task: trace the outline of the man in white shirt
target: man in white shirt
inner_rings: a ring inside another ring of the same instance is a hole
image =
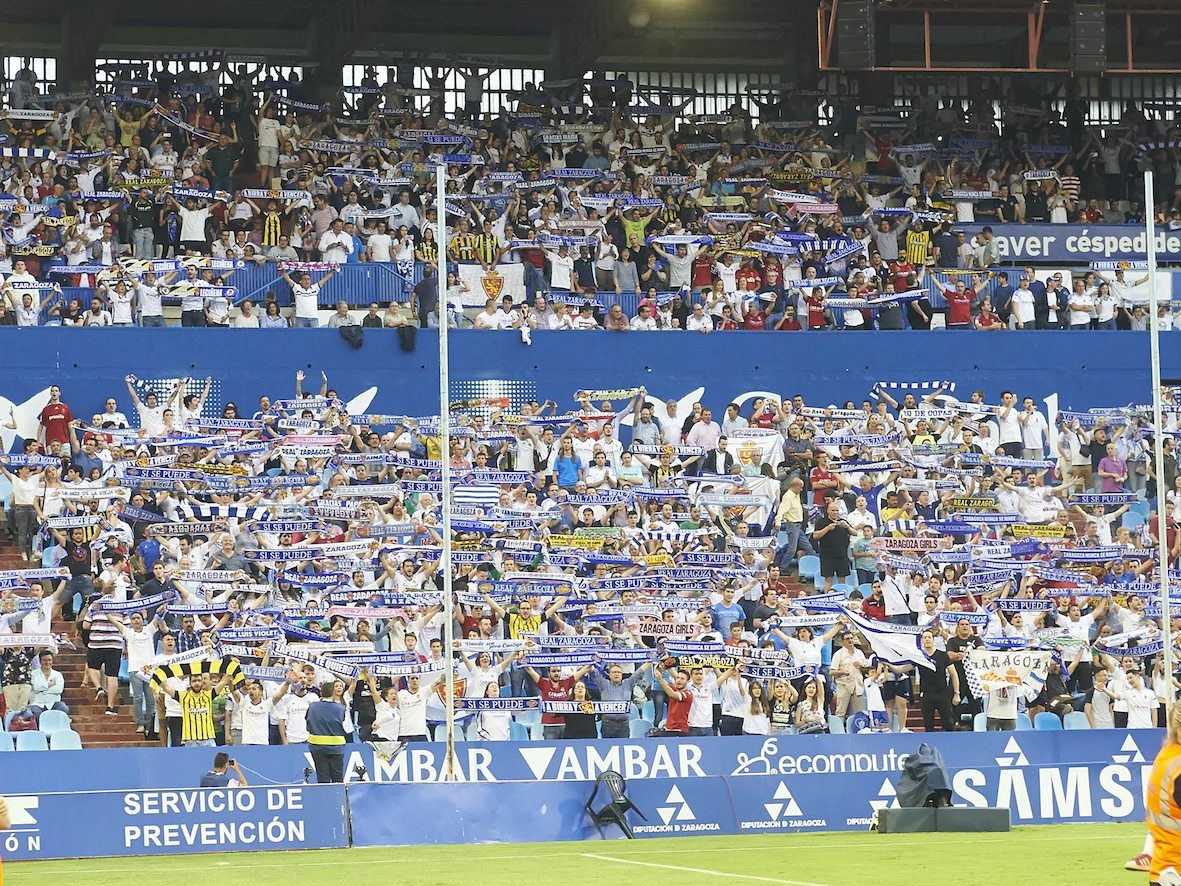
[[[703,333],[710,333],[713,329],[713,322],[709,315],[704,313],[702,304],[698,302],[693,305],[693,312],[687,319],[685,328],[689,331],[697,331]]]
[[[1034,400],[1027,396],[1023,402],[1023,411],[1018,418],[1021,427],[1022,439],[1022,457],[1026,459],[1043,459],[1045,454],[1045,434],[1048,429],[1047,421],[1042,414],[1036,410]]]
[[[238,315],[233,320],[233,325],[237,328],[259,328],[259,318],[253,311],[253,302],[247,298],[240,306]]]
[[[354,247],[353,237],[343,231],[343,221],[338,218],[332,222],[331,228],[321,236],[318,247],[322,260],[339,264],[346,262]]]
[[[550,286],[552,291],[561,291],[568,292],[576,289],[576,279],[574,273],[574,260],[569,254],[569,247],[564,243],[559,246],[558,251],[544,250],[545,257],[550,262],[551,268]]]
[[[428,741],[426,722],[426,701],[437,683],[443,679],[443,670],[427,674],[425,679],[413,673],[406,678],[407,688],[399,691],[397,704],[401,717],[399,739],[403,741]]]
[[[515,329],[520,327],[522,320],[520,313],[513,308],[512,300],[511,296],[505,295],[502,299],[501,307],[496,313],[495,317],[498,329]]]
[[[306,717],[309,706],[313,702],[319,700],[319,696],[315,689],[308,686],[309,673],[314,679],[315,668],[309,665],[301,669],[303,678],[294,684],[279,714],[279,730],[281,742],[288,745],[306,743],[308,736]]]
[[[269,719],[271,713],[287,692],[291,685],[301,681],[295,672],[291,671],[276,693],[269,698],[264,698],[263,686],[257,681],[251,683],[246,696],[242,696],[237,688],[233,690],[233,701],[241,710],[241,735],[233,735],[233,743],[245,745],[269,745]]]
[[[636,316],[632,318],[629,324],[630,329],[641,331],[653,331],[659,328],[655,319],[651,315],[649,304],[641,304],[638,307]]]
[[[1001,410],[997,417],[998,433],[998,441],[1006,456],[1020,459],[1022,450],[1022,434],[1020,418],[1020,413],[1017,408],[1017,399],[1011,390],[1004,390],[1001,396]]]
[[[155,272],[148,269],[144,274],[142,282],[137,284],[135,290],[135,296],[140,309],[140,325],[145,328],[152,327],[162,327],[166,325],[163,314],[161,298],[157,284]]]
[[[211,206],[199,207],[196,199],[191,197],[187,198],[183,207],[179,206],[171,195],[166,195],[165,207],[175,207],[182,220],[180,243],[182,249],[209,256],[211,249],[206,229],[206,223],[210,216],[212,207],[224,201],[215,200]]]

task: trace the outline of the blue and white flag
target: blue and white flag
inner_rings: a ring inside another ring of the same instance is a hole
[[[845,607],[844,613],[852,628],[860,632],[869,643],[874,652],[882,661],[897,666],[911,664],[932,670],[936,669],[933,661],[921,648],[921,634],[917,633],[888,630],[902,626],[869,620]]]

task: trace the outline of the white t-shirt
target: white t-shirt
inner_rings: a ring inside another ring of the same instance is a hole
[[[392,239],[389,234],[377,233],[370,235],[368,242],[368,248],[373,262],[391,262],[391,247]]]
[[[140,283],[135,290],[140,304],[142,316],[147,317],[158,317],[163,315],[161,300],[158,287]]]
[[[132,323],[133,321],[131,305],[133,297],[131,292],[125,292],[121,294],[117,290],[109,292],[109,297],[112,309],[112,323]]]
[[[571,275],[573,271],[574,258],[568,254],[563,256],[559,253],[547,252],[546,256],[551,261],[551,289],[556,290],[569,291],[571,287]]]
[[[1021,413],[1017,407],[1013,406],[1009,410],[1007,419],[1003,408],[996,418],[999,428],[999,440],[1001,444],[1021,442],[1022,438],[1021,428],[1019,417]]]
[[[129,674],[135,674],[151,663],[156,656],[155,647],[156,628],[154,624],[144,624],[142,632],[129,628],[124,633],[124,638],[126,642],[126,653]]]
[[[398,710],[390,706],[384,699],[375,705],[376,717],[372,728],[375,735],[386,741],[397,741],[400,733],[400,714]]]
[[[179,213],[182,220],[182,224],[180,240],[184,242],[207,242],[205,224],[211,213],[209,208],[202,208],[191,210],[181,206]]]
[[[1010,307],[1017,320],[1024,324],[1032,323],[1035,319],[1033,293],[1028,290],[1017,289],[1014,293],[1010,303]]]
[[[276,705],[269,698],[265,698],[257,705],[253,704],[248,697],[243,697],[240,707],[241,712],[242,744],[247,745],[269,745],[269,723],[270,715]],[[291,723],[288,722],[288,736],[291,741]],[[304,698],[313,698],[309,695]]]
[[[1023,448],[1044,450],[1044,433],[1047,429],[1047,422],[1040,412],[1035,411],[1024,421],[1022,432],[1022,440]]]
[[[148,436],[154,437],[164,434],[163,414],[165,406],[148,407],[140,403],[137,407],[140,420],[140,426]]]
[[[314,283],[306,289],[297,283],[292,286],[293,297],[295,304],[295,317],[303,319],[317,319],[318,297],[320,286]]]
[[[398,705],[401,716],[400,735],[427,735],[426,720],[426,702],[434,687],[434,682],[428,685],[420,685],[418,692],[412,692],[408,689],[403,689],[398,692]]]
[[[1090,294],[1071,293],[1069,297],[1069,304],[1083,306],[1086,310],[1076,310],[1072,307],[1069,312],[1069,321],[1072,326],[1089,324],[1090,318],[1090,309],[1093,304],[1093,300]]]
[[[1154,717],[1153,713],[1159,704],[1156,694],[1152,689],[1147,686],[1142,685],[1139,690],[1129,687],[1120,693],[1120,700],[1126,703],[1128,715],[1127,729],[1147,729],[1155,727]]]
[[[259,147],[279,148],[278,134],[280,125],[280,121],[274,118],[267,118],[265,117],[259,120],[258,130],[259,140]]]
[[[285,703],[279,719],[285,722],[286,737],[289,744],[307,742],[308,734],[306,719],[307,711],[312,702],[319,700],[318,695],[308,692],[301,696],[289,692],[285,698]]]

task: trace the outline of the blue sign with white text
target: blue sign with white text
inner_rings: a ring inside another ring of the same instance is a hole
[[[1002,264],[1031,262],[1036,263],[1088,264],[1093,261],[1108,260],[1144,260],[1147,256],[1147,234],[1143,225],[994,224],[989,225],[992,229]],[[1158,261],[1163,264],[1181,261],[1181,230],[1173,230],[1157,225],[1155,238]],[[956,224],[956,229],[965,231],[970,241],[985,224]]]
[[[283,785],[267,787],[202,788],[30,794],[6,796],[12,824],[0,844],[6,861],[61,858],[160,855],[216,851],[340,848],[349,846],[344,785]]]

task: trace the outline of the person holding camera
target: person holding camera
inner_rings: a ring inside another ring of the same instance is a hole
[[[202,775],[199,786],[203,788],[208,787],[224,788],[229,787],[248,787],[248,781],[243,775],[236,761],[223,752],[219,752],[215,756],[212,769]],[[228,772],[232,767],[233,775]]]

